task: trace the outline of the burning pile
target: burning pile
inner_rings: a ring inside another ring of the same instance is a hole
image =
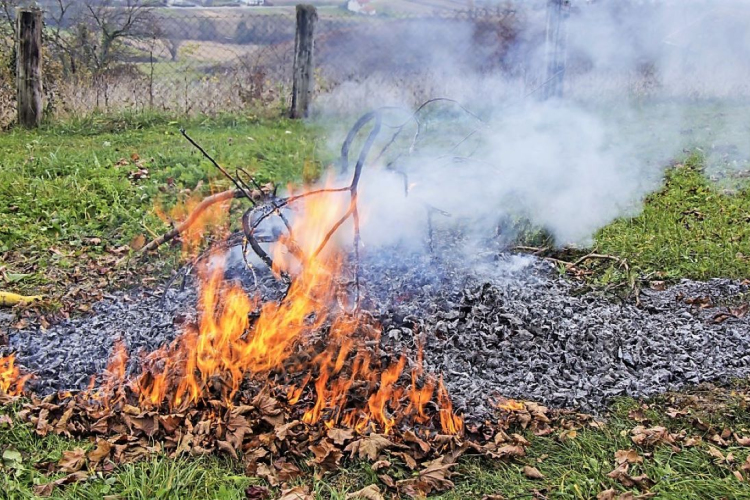
[[[243,456],[249,473],[265,477],[272,485],[283,483],[300,471],[290,458],[314,454],[313,463],[326,471],[337,467],[345,452],[375,461],[386,448],[402,455],[409,468],[416,469],[421,461],[436,459],[425,468],[439,466],[441,480],[410,480],[398,487],[420,495],[449,486],[448,469],[467,447],[463,417],[455,413],[442,378],[425,372],[421,346],[412,359],[405,353],[384,353],[380,346],[381,329],[374,319],[360,308],[358,257],[359,240],[358,183],[364,162],[380,128],[380,114],[370,113],[354,127],[342,151],[342,169],[346,171],[348,151],[357,133],[369,122],[374,122],[348,187],[307,190],[282,200],[271,193],[259,205],[240,174],[232,178],[240,194],[255,204],[243,217],[243,232],[247,243],[287,287],[280,300],[264,302],[224,279],[224,256],[212,250],[210,259],[200,259],[200,320],[187,326],[174,342],[142,357],[140,373],[134,377],[127,376],[127,346],[117,343],[101,383],[77,394],[60,393],[41,399],[34,397],[23,413],[41,435],[51,432],[79,436],[98,436],[96,450],[64,470],[76,475],[86,461],[95,468],[111,460],[117,463],[133,460],[160,449],[173,455],[221,450],[237,458]],[[525,439],[504,435],[480,450],[501,457],[522,456]],[[25,382],[10,356],[0,366],[0,391],[19,395]],[[510,409],[526,413],[525,423],[542,432],[549,427],[545,408],[516,405]],[[268,241],[258,234],[262,222],[273,215],[282,221],[287,231]],[[337,244],[336,232],[351,219],[355,246],[350,253]],[[483,441],[497,434],[493,425],[472,425],[470,435]],[[293,203],[296,211],[293,219],[287,210]],[[270,256],[260,243],[271,243]]]

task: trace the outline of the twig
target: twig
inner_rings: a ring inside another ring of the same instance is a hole
[[[210,196],[202,200],[185,220],[166,233],[150,242],[140,249],[136,255],[139,256],[157,248],[163,244],[173,239],[191,227],[199,218],[206,209],[214,204],[245,196],[244,191],[240,190],[228,190]],[[126,256],[117,261],[116,266],[120,266],[130,258],[130,256]]]

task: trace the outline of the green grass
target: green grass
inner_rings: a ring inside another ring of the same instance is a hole
[[[98,117],[48,126],[33,132],[16,129],[0,135],[0,199],[0,267],[16,278],[3,287],[13,291],[32,292],[50,284],[46,292],[58,295],[67,285],[56,273],[85,266],[81,256],[91,257],[95,261],[109,249],[126,245],[138,234],[150,239],[168,229],[153,209],[156,204],[168,208],[198,186],[203,194],[228,188],[230,183],[179,134],[181,125],[222,164],[231,172],[236,167],[243,167],[261,182],[284,182],[300,178],[305,168],[311,176],[317,169],[315,159],[316,140],[310,129],[297,122],[280,119],[270,120],[249,116],[228,116],[209,119],[171,119],[156,114],[117,117]],[[147,178],[133,179],[130,174],[138,169],[133,160],[136,154],[148,172]]]
[[[669,170],[663,188],[646,199],[642,212],[634,218],[621,219],[600,230],[596,236],[596,244],[599,252],[614,255],[627,260],[632,270],[640,276],[656,280],[686,278],[703,280],[717,277],[750,278],[750,192],[746,183],[739,189],[730,192],[707,179],[703,171],[703,159],[695,154],[685,162]],[[623,279],[623,270],[610,265],[601,277],[604,283]]]

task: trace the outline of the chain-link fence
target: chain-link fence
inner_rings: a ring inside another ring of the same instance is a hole
[[[102,26],[86,18],[61,19],[60,12],[45,12],[45,60],[44,75],[47,112],[55,114],[79,114],[97,110],[161,110],[184,113],[212,113],[252,108],[286,108],[289,101],[293,68],[296,23],[293,10],[240,8],[186,9],[162,8],[149,11],[139,26],[131,26],[130,31],[109,41],[103,33]],[[493,71],[508,63],[507,50],[514,38],[516,13],[505,9],[452,11],[409,17],[390,17],[351,15],[342,10],[321,11],[317,24],[315,42],[316,89],[320,92],[329,92],[343,83],[386,80],[417,92],[443,68],[472,72]],[[13,44],[12,21],[4,25],[2,52],[4,70],[1,86],[5,124],[13,117]]]

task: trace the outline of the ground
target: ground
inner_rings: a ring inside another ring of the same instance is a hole
[[[180,257],[179,245],[160,250],[160,255],[119,268],[114,263],[169,227],[159,215],[195,192],[203,195],[228,187],[211,165],[186,143],[179,133],[180,125],[228,167],[244,166],[263,182],[315,177],[327,160],[326,139],[315,129],[285,120],[232,116],[183,122],[156,115],[101,117],[47,126],[36,132],[14,130],[0,135],[0,195],[5,202],[0,207],[0,290],[46,295],[47,299],[33,310],[18,310],[14,321],[28,321],[22,317],[42,314],[51,322],[61,315],[80,314],[106,290],[166,275]],[[740,381],[730,388],[701,387],[680,395],[665,395],[648,403],[624,399],[615,403],[601,425],[572,432],[561,429],[548,436],[523,435],[532,442],[525,457],[511,463],[464,458],[453,479],[457,486],[441,498],[520,498],[591,498],[606,490],[642,492],[641,485],[607,476],[616,468],[617,451],[635,450],[630,476],[644,474],[657,484],[650,489],[660,498],[750,498],[744,465],[750,449],[742,445],[750,434],[750,419],[745,408],[750,400],[747,386]],[[716,185],[705,176],[700,151],[679,158],[668,172],[662,189],[649,197],[640,216],[616,221],[599,232],[593,248],[570,251],[545,250],[543,238],[529,239],[545,255],[568,263],[591,251],[617,257],[560,269],[597,287],[626,292],[683,278],[706,279],[714,277],[748,278],[750,274],[750,192],[740,186]],[[121,466],[104,476],[55,490],[58,498],[247,498],[262,481],[244,475],[240,465],[228,459],[212,457],[174,460],[158,456],[149,461]],[[60,476],[45,472],[66,450],[93,445],[52,437],[40,438],[16,418],[17,404],[0,408],[0,422],[0,489],[8,498],[33,498],[33,487]],[[313,469],[303,481],[320,498],[341,498],[379,480],[367,464],[348,463],[345,470],[318,479]],[[694,438],[690,447],[651,446],[634,442],[633,428],[661,426]],[[545,477],[533,480],[523,472],[524,466],[533,466]],[[392,474],[398,478],[410,475],[395,459]]]

